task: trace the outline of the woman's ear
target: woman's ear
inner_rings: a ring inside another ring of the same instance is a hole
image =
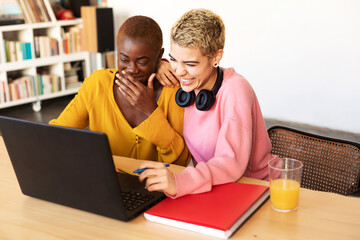
[[[156,61],[155,70],[155,72],[157,72],[161,62],[162,57],[164,52],[164,48],[161,48],[159,51],[158,57]]]
[[[164,53],[164,48],[161,48],[159,52],[159,55],[157,60],[157,64],[159,64],[160,63]]]
[[[213,65],[214,67],[215,63],[218,65],[219,65],[222,58],[224,52],[223,49],[219,49],[215,54],[213,58]]]

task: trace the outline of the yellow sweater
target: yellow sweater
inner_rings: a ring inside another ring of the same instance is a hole
[[[182,136],[183,130],[183,118],[184,110],[177,105],[175,101],[175,95],[178,88],[163,88],[157,104],[159,105],[152,114],[137,127],[132,128],[122,114],[115,101],[113,91],[113,83],[117,69],[103,69],[94,72],[89,77],[85,79],[77,94],[60,115],[57,119],[50,120],[50,124],[83,129],[88,126],[91,131],[103,132],[107,135],[113,155],[117,155],[139,159],[156,161],[168,163],[173,163],[184,166],[189,163],[191,156]]]

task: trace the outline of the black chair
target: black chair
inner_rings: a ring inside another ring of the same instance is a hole
[[[280,126],[275,126],[268,129],[268,133],[272,144],[272,154],[282,157],[294,158],[303,162],[303,168],[301,186],[309,189],[337,193],[344,195],[348,195],[353,194],[359,190],[360,172],[360,144],[353,142],[337,139],[322,136],[308,133],[302,131]]]

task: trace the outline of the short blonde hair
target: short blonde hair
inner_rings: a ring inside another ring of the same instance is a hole
[[[171,42],[177,44],[182,47],[195,48],[199,48],[201,53],[205,56],[210,57],[214,56],[218,50],[224,48],[225,40],[225,26],[221,18],[216,14],[209,10],[205,9],[193,9],[184,14],[173,26],[171,30]]]

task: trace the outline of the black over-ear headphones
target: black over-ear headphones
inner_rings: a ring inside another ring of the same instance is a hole
[[[206,111],[210,110],[214,103],[216,98],[216,95],[221,86],[223,79],[223,70],[219,67],[217,67],[217,78],[215,84],[211,90],[212,91],[206,89],[200,90],[196,97],[195,98],[195,93],[194,91],[188,92],[183,91],[181,88],[177,91],[175,98],[176,103],[181,107],[186,107],[191,106],[196,100],[196,107],[197,109],[202,111]]]

